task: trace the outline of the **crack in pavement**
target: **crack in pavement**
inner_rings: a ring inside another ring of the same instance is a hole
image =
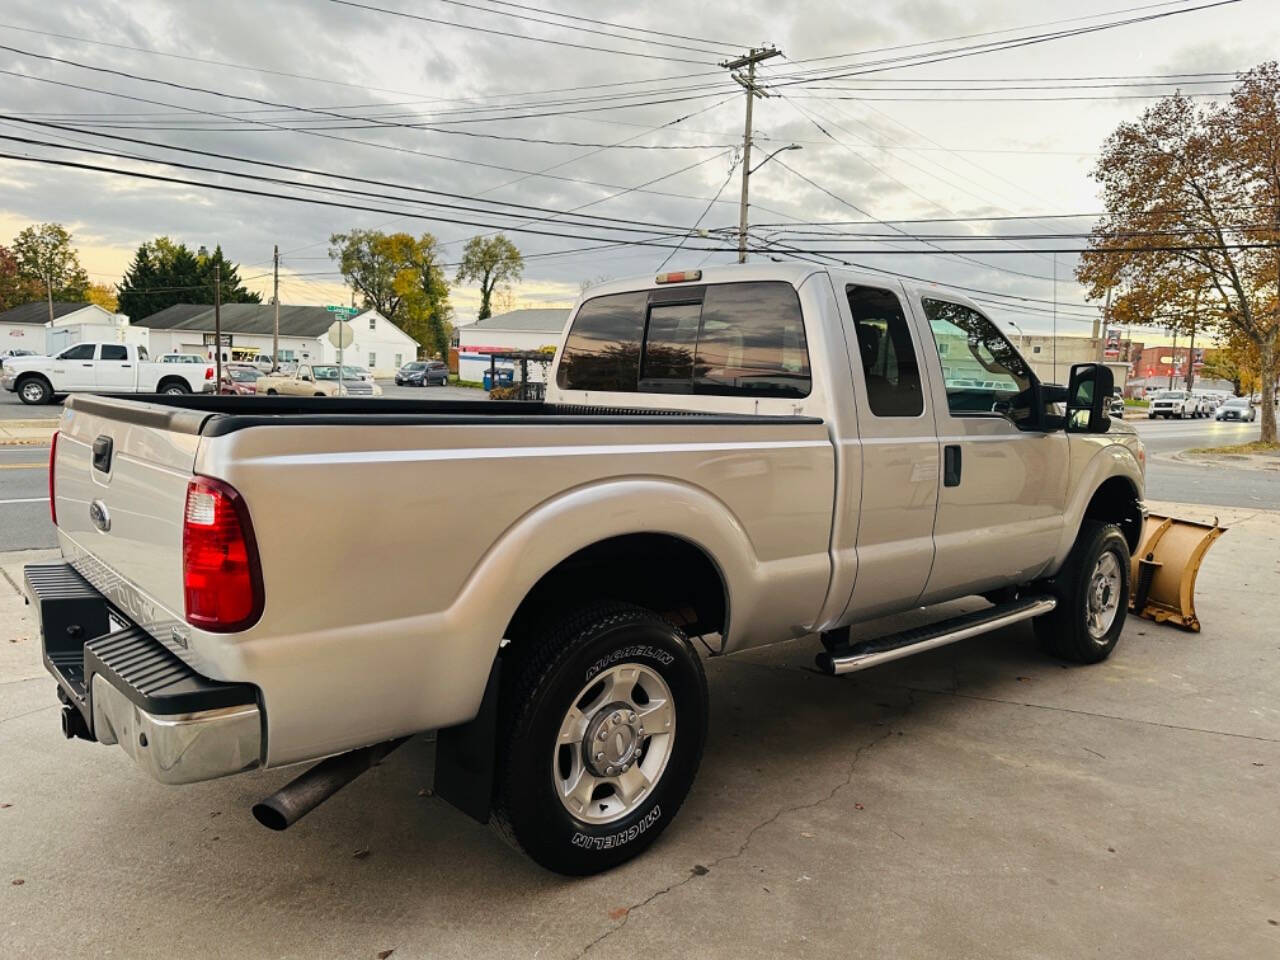
[[[736,851],[712,860],[700,870],[691,870],[687,876],[651,894],[646,898],[627,908],[621,922],[608,929],[584,946],[573,960],[579,960],[601,943],[620,931],[626,926],[634,912],[640,910],[697,878],[709,874],[713,869],[743,856],[758,833],[788,814],[815,808],[832,800],[841,790],[850,785],[859,762],[865,753],[873,747],[891,738],[895,730],[889,729],[881,736],[875,737],[858,747],[850,760],[844,777],[823,796],[816,800],[781,807],[770,816],[751,828]],[[907,702],[898,719],[905,717],[914,705],[914,691],[907,689]]]

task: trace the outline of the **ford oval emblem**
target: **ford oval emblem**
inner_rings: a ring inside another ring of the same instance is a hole
[[[94,499],[89,506],[89,516],[95,527],[101,531],[106,532],[110,530],[111,524],[110,515],[104,502],[100,499]]]

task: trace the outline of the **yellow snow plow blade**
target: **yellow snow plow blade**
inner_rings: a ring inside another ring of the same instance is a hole
[[[1208,549],[1226,530],[1219,525],[1216,516],[1213,525],[1151,514],[1146,519],[1139,550],[1132,559],[1131,581],[1132,585],[1130,606],[1138,615],[1160,623],[1170,622],[1199,633],[1201,626],[1194,609],[1194,587],[1199,568]]]

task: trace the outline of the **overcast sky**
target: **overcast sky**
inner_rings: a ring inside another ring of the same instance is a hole
[[[851,53],[859,56],[802,66],[865,66],[869,62],[1202,5],[1211,0],[1077,0],[879,0],[871,4],[761,0],[610,4],[529,0],[523,9],[486,0],[369,0],[371,5],[517,35],[504,36],[318,0],[221,0],[217,3],[102,0],[87,5],[7,0],[0,15],[0,44],[27,52],[0,51],[3,113],[86,127],[130,123],[117,135],[565,211],[691,168],[586,208],[583,213],[669,225],[736,226],[739,181],[727,177],[743,124],[744,95],[714,63],[738,45],[773,43],[792,61]],[[1125,76],[1243,71],[1280,50],[1280,0],[1243,0],[1211,9],[1016,49],[786,89],[787,95],[756,101],[756,162],[776,146],[799,144],[752,176],[752,224],[834,220],[888,220],[1096,212],[1100,206],[1090,172],[1098,146],[1119,121],[1135,117],[1170,85],[1039,91],[1010,90],[1021,79]],[[137,180],[0,159],[0,243],[31,222],[60,221],[70,227],[94,281],[116,282],[139,242],[163,233],[192,245],[221,243],[253,288],[269,293],[272,244],[282,250],[282,302],[323,304],[348,297],[327,256],[327,235],[357,226],[432,232],[451,261],[477,227]],[[934,254],[861,257],[878,267],[1051,301],[1057,269],[1062,331],[1088,332],[1070,255],[974,255],[968,260]],[[635,247],[529,260],[513,305],[569,305],[584,280],[652,273],[670,251]],[[562,100],[647,89],[669,103],[603,109],[558,116],[457,124],[459,110],[506,104],[515,113],[565,110]],[[283,187],[0,141],[2,152],[54,157],[305,196],[306,176],[279,172],[294,185]],[[340,121],[42,60],[33,53],[256,100],[385,118],[372,129],[322,131]],[[1088,227],[1087,219],[957,224],[904,224],[900,229],[930,233],[1030,233]],[[619,32],[607,25],[548,26],[511,15],[555,19],[529,6],[684,35],[636,42],[582,31]],[[3,122],[0,135],[73,139],[110,149],[243,170],[250,167]],[[525,143],[385,125],[388,118],[446,124],[453,130],[574,142],[697,149],[624,149]],[[594,242],[507,232],[526,254],[548,253]],[[1029,314],[990,309],[1029,332],[1051,328],[1047,305],[1028,305]],[[464,287],[453,294],[460,321],[475,315],[475,291]],[[802,68],[779,56],[761,75],[777,80]],[[700,250],[678,252],[667,267],[695,266],[709,255]],[[364,197],[351,203],[404,210],[412,204]],[[536,42],[532,37],[606,48],[604,52]],[[1079,240],[1025,241],[1023,245],[1076,246]],[[1009,28],[1028,28],[967,40],[947,39]],[[955,92],[958,80],[996,90]],[[647,87],[604,85],[664,78]],[[1199,84],[1183,89],[1214,92],[1226,86]],[[947,40],[884,53],[870,50]],[[1006,100],[1016,96],[1090,99]],[[542,222],[536,229],[580,231]]]

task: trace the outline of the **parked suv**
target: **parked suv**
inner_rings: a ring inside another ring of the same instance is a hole
[[[448,366],[440,361],[414,361],[404,365],[395,375],[395,381],[396,385],[419,386],[428,386],[432,384],[443,386],[447,385],[449,374]]]

